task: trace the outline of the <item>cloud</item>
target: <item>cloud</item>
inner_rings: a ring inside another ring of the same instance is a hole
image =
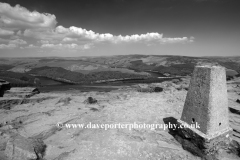
[[[18,47],[14,44],[6,44],[8,45],[4,44],[0,44],[0,49],[12,49]]]
[[[17,39],[9,41],[10,44],[14,44],[18,45],[27,44],[27,42],[21,39]]]
[[[94,47],[94,45],[92,44],[86,44],[82,46],[84,50],[85,49],[89,49]]]
[[[4,39],[0,38],[0,44],[3,43],[8,43],[10,41],[8,39]]]
[[[6,38],[0,39],[0,43],[6,43],[1,45],[1,48],[10,48],[21,47],[31,41],[31,44],[23,48],[30,48],[37,47],[45,49],[65,49],[82,50],[89,49],[99,44],[114,44],[116,45],[122,43],[130,44],[135,43],[145,44],[147,46],[167,44],[178,43],[190,43],[194,42],[194,37],[164,37],[163,34],[155,32],[142,34],[126,35],[125,36],[119,35],[114,35],[110,33],[97,33],[93,31],[78,27],[73,26],[66,28],[63,26],[56,26],[57,23],[55,15],[50,14],[46,13],[40,13],[36,11],[31,12],[25,8],[18,5],[13,7],[6,3],[0,3],[0,36],[8,36],[8,41]],[[36,44],[32,43],[36,41]]]
[[[13,31],[5,30],[0,28],[0,36],[10,36],[14,34],[14,32]]]
[[[86,43],[93,43],[108,42],[116,44],[125,42],[126,43],[139,43],[137,42],[144,43],[153,42],[161,44],[171,43],[192,42],[193,42],[193,39],[185,37],[169,38],[163,37],[163,34],[156,33],[152,33],[129,35],[124,36],[120,35],[116,36],[109,33],[100,34],[93,31],[80,28],[76,27],[73,26],[68,28],[64,28],[63,26],[58,26],[53,30],[43,31],[39,31],[25,30],[24,35],[25,36],[52,42],[56,43],[65,42]]]
[[[0,27],[15,29],[39,29],[54,28],[57,23],[55,15],[50,14],[46,13],[40,13],[35,11],[31,12],[29,11],[25,8],[20,6],[21,5],[15,5],[17,6],[13,7],[6,3],[1,3],[0,1]]]
[[[27,42],[21,39],[10,40],[2,39],[0,37],[0,43],[9,43],[7,44],[0,44],[0,49],[12,49],[18,47],[20,45],[27,44]]]
[[[38,42],[38,43],[45,44],[49,44],[49,41],[45,40],[41,40],[39,41]]]
[[[77,41],[77,38],[72,38],[66,37],[61,41],[66,42],[70,42]]]
[[[86,44],[81,46],[77,44],[74,43],[70,44],[63,44],[59,43],[61,44],[43,44],[42,43],[41,48],[56,49],[88,49],[92,46],[90,44]]]
[[[32,44],[31,44],[26,47],[24,47],[30,49],[34,48],[38,48],[39,47]]]

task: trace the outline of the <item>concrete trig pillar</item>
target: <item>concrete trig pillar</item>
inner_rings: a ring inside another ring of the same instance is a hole
[[[205,65],[203,66],[196,66],[193,73],[190,83],[181,118],[179,121],[178,119],[179,125],[184,125],[199,124],[199,128],[190,128],[188,129],[184,128],[185,132],[184,131],[185,136],[192,137],[196,145],[202,149],[207,153],[221,141],[225,141],[229,138],[231,130],[232,130],[229,126],[228,105],[228,101],[226,79],[226,73],[225,68],[220,66]]]

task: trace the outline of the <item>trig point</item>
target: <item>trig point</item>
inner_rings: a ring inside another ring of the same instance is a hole
[[[183,110],[181,120],[178,119],[179,125],[184,125],[199,124],[199,128],[186,128],[182,129],[184,136],[188,138],[192,138],[192,142],[198,147],[204,151],[202,152],[207,154],[215,149],[218,144],[229,141],[230,134],[232,130],[229,126],[228,105],[228,100],[226,80],[226,72],[224,67],[218,66],[206,65],[201,66],[196,66],[193,73],[190,83],[189,88]]]

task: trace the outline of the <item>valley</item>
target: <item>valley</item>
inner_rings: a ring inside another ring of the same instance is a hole
[[[110,56],[90,57],[62,58],[58,57],[40,58],[0,58],[0,77],[10,82],[14,86],[37,86],[41,85],[45,86],[70,84],[81,85],[103,83],[111,82],[132,83],[135,81],[137,83],[148,83],[159,82],[158,77],[178,77],[191,76],[194,66],[198,64],[213,63],[226,67],[227,77],[230,79],[235,76],[239,76],[240,70],[240,57],[192,57],[180,56],[136,55],[123,55],[119,56]]]

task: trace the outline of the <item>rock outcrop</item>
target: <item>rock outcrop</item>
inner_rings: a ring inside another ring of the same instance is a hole
[[[34,104],[35,103],[39,103],[45,100],[52,99],[52,97],[40,97],[36,98],[22,98],[24,99],[20,98],[7,98],[0,100],[0,109],[4,109],[9,110],[15,106],[18,105],[30,103]]]
[[[86,101],[85,99],[85,103],[89,104],[93,104],[97,103],[97,100],[91,97],[88,97]]]
[[[14,97],[25,98],[29,98],[36,94],[39,94],[40,92],[38,88],[32,87],[16,87],[12,88],[10,90],[6,91],[5,96],[8,97]]]
[[[140,85],[136,85],[136,88],[138,92],[150,92],[148,93],[157,92],[162,92],[163,90],[163,88],[158,86],[149,85],[145,84],[138,84]]]
[[[163,88],[163,92],[155,93],[149,93],[137,92],[135,87],[130,86],[120,90],[114,90],[110,92],[85,92],[74,90],[62,92],[50,92],[37,94],[29,98],[7,97],[10,93],[8,91],[0,101],[0,160],[10,160],[2,157],[6,154],[11,156],[12,143],[22,144],[8,132],[12,131],[24,137],[23,143],[27,145],[26,149],[21,145],[14,148],[22,153],[36,157],[32,150],[37,150],[37,146],[34,140],[39,139],[43,140],[47,147],[43,157],[44,160],[85,159],[140,159],[158,159],[173,160],[178,159],[201,160],[202,151],[186,137],[190,132],[179,134],[173,137],[169,132],[163,125],[170,124],[165,119],[168,117],[180,118],[187,92],[185,89],[176,89],[184,83],[188,84],[188,80],[184,79],[174,83],[170,81],[156,84],[147,84],[150,86]],[[239,117],[240,106],[236,101],[239,97],[240,92],[239,88],[230,87],[231,92],[228,92],[229,106],[237,110],[230,110],[230,123],[236,136],[232,137],[237,140],[237,132],[239,132],[240,116]],[[220,160],[226,159],[239,160],[240,146],[236,141],[232,141],[233,143],[228,146],[229,153],[224,150],[219,151],[227,154],[224,155],[220,154],[221,158],[217,158]],[[120,124],[135,124],[134,121],[139,127],[127,128],[112,128],[109,126],[114,126]],[[98,102],[91,104],[85,102],[93,102],[95,98]],[[99,128],[102,124],[106,124],[105,128]],[[5,151],[6,146],[10,148],[9,152]],[[80,128],[82,124],[88,128]],[[39,152],[39,160],[43,153]],[[42,147],[44,144],[36,142]],[[197,154],[191,154],[198,150]],[[155,123],[157,126],[150,127]],[[17,100],[19,105],[15,106]],[[147,126],[143,127],[144,122]],[[173,126],[172,129],[177,132]],[[73,124],[80,124],[76,126]],[[211,160],[214,158],[210,156]],[[192,153],[188,152],[189,149]],[[9,110],[5,109],[12,108]]]
[[[11,87],[9,82],[8,82],[4,80],[0,79],[0,97],[3,97],[4,93],[6,90],[10,90]]]
[[[14,137],[11,137],[8,141],[6,146],[5,153],[8,158],[12,160],[37,160],[42,159],[45,151],[46,146],[44,144],[42,140],[38,139],[27,138],[19,135],[18,135]]]
[[[30,98],[33,96],[40,93],[40,92],[37,88],[31,87],[25,87],[19,88],[21,87],[15,87],[17,88],[12,88],[4,93],[4,99],[3,97],[0,101],[0,109],[8,109],[8,110],[17,105],[22,104],[33,102],[33,103],[42,101],[43,100],[48,99],[48,97],[38,98]]]
[[[240,100],[238,99],[235,101],[240,104]]]
[[[11,132],[7,132],[9,133],[1,131],[0,132],[0,151],[4,151],[6,149],[6,145],[12,134],[13,136],[13,133]],[[0,125],[1,128],[3,126],[1,125]]]

